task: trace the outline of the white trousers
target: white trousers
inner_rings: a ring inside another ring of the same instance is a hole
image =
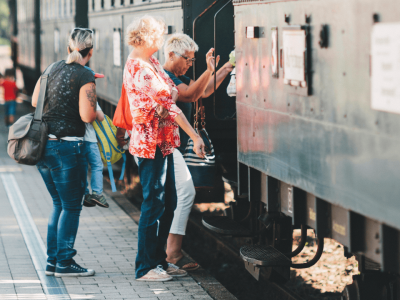
[[[173,153],[174,164],[175,180],[176,189],[177,195],[177,206],[174,212],[174,216],[170,230],[171,234],[185,235],[187,223],[195,197],[195,188],[193,182],[192,177],[181,152],[176,148]],[[136,164],[138,158],[134,157]]]

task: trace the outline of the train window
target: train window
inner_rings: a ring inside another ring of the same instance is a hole
[[[94,46],[96,51],[98,51],[100,48],[100,34],[99,30],[97,30],[93,29],[94,35]]]
[[[114,28],[113,39],[113,54],[114,66],[121,66],[121,56],[122,58],[121,51],[121,29],[119,28]]]
[[[101,0],[101,8],[104,8],[104,0]]]
[[[134,0],[130,0],[130,4],[134,4]]]
[[[124,0],[121,0],[121,6],[124,5]]]
[[[114,7],[115,5],[115,0],[111,0],[111,7]]]
[[[95,8],[95,0],[92,0],[92,9],[94,12]]]
[[[59,53],[60,47],[60,33],[58,29],[55,29],[54,32],[54,51],[57,55]]]
[[[271,30],[271,66],[272,76],[276,78],[278,78],[279,74],[278,61],[278,28],[276,27],[272,27]]]

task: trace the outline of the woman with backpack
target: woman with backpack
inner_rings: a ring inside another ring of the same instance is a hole
[[[73,259],[77,252],[73,247],[76,238],[82,206],[82,199],[85,189],[87,164],[83,146],[83,138],[85,134],[85,123],[92,123],[96,118],[96,106],[97,102],[95,78],[92,72],[84,67],[93,55],[93,30],[83,28],[74,28],[69,36],[68,57],[66,61],[62,60],[54,64],[49,75],[48,80],[43,112],[43,119],[47,124],[49,133],[44,155],[37,165],[39,171],[53,200],[53,208],[48,222],[47,251],[48,257],[46,271],[46,275],[65,276],[94,276],[94,270],[84,268],[77,264]],[[36,107],[40,89],[40,79],[36,85],[32,98],[32,105]]]

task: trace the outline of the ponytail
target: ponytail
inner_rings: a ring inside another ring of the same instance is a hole
[[[75,62],[79,62],[83,58],[80,52],[76,50],[71,51],[71,48],[68,49],[70,49],[70,53],[67,58],[66,63],[66,64],[70,64]]]
[[[69,51],[70,53],[67,58],[66,64],[70,64],[76,62],[78,63],[89,54],[90,51],[93,47],[93,38],[91,33],[86,30],[81,30],[73,30],[69,38]]]

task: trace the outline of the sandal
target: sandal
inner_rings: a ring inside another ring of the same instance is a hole
[[[181,269],[187,271],[192,271],[196,270],[201,266],[189,258],[185,256],[183,256],[180,260],[179,259],[177,263],[174,264],[177,266]]]

